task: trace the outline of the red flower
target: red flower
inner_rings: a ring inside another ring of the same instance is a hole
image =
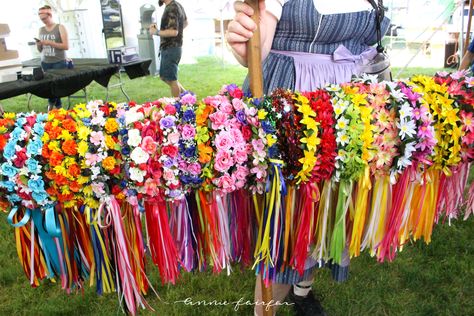
[[[176,146],[168,145],[169,146],[164,146],[162,149],[162,154],[165,155],[166,155],[172,158],[176,157],[176,156],[178,153],[178,148]]]
[[[16,157],[14,161],[13,162],[15,166],[19,168],[23,167],[25,163],[28,158],[26,155],[26,149],[23,148],[22,150],[16,153]]]
[[[251,139],[252,135],[252,130],[250,126],[248,125],[244,125],[242,128],[242,134],[245,141],[249,141]]]
[[[170,115],[174,115],[176,113],[176,109],[175,106],[171,105],[172,104],[167,104],[164,109],[166,114]]]

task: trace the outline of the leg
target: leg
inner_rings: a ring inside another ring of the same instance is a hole
[[[180,83],[179,83],[177,74],[178,70],[178,66],[181,56],[181,47],[173,47],[161,51],[160,70],[159,69],[161,79],[170,86],[171,92],[172,97],[178,97],[180,93],[184,91],[184,89]]]
[[[274,283],[272,284],[273,296],[273,302],[283,302],[289,291],[292,286],[288,284]],[[255,315],[261,316],[265,307],[262,304],[262,296],[261,281],[261,277],[259,274],[256,279],[255,294],[254,300],[256,304],[255,309]],[[278,303],[273,306],[273,311],[275,314],[278,306]]]

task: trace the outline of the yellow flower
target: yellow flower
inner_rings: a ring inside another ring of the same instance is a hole
[[[41,141],[44,143],[48,143],[50,139],[49,135],[46,131],[41,138]]]
[[[92,196],[93,194],[92,186],[88,185],[83,187],[82,191],[85,196]],[[86,199],[87,201],[87,198]]]
[[[310,129],[316,131],[318,127],[319,123],[317,122],[312,118],[308,116],[306,116],[299,122],[302,124],[306,125],[307,129]]]
[[[107,133],[111,134],[117,131],[119,126],[116,119],[112,118],[108,118],[105,123],[105,129]]]
[[[86,141],[92,130],[88,127],[83,125],[79,127],[77,131],[77,136],[79,140],[81,140]]]
[[[78,176],[77,181],[78,184],[84,184],[89,182],[89,181],[88,177],[83,176],[79,175],[81,176]]]
[[[353,102],[355,106],[366,105],[368,104],[367,99],[367,94],[361,94],[357,93],[352,95],[351,94],[351,98],[352,104]]]
[[[0,126],[0,134],[3,134],[7,132],[7,128],[3,126]]]
[[[61,151],[59,141],[53,140],[55,141],[50,141],[48,144],[48,149],[52,151],[62,152]]]
[[[65,141],[68,140],[73,140],[74,138],[69,131],[65,130],[62,130],[61,134],[59,138],[65,140]]]
[[[114,149],[116,144],[112,136],[108,135],[105,135],[105,143],[108,149]]]
[[[268,146],[269,147],[273,146],[276,142],[277,140],[275,135],[273,135],[267,134],[266,137],[267,142]]]
[[[456,124],[459,120],[457,115],[458,109],[449,109],[451,110],[443,111],[445,113],[443,113],[446,117],[446,122],[454,126],[456,125]]]
[[[78,144],[78,152],[81,157],[85,157],[85,156],[89,149],[88,143],[84,141],[80,141]]]
[[[310,136],[308,136],[309,132],[305,131],[305,134],[307,136],[302,138],[301,137],[300,142],[306,144],[307,147],[309,151],[316,151],[317,144],[318,145],[319,145],[321,140],[318,137],[317,132],[313,132]]]
[[[66,167],[62,165],[57,165],[59,166],[55,166],[53,170],[55,171],[55,173],[63,176],[67,176],[67,171]]]
[[[311,172],[313,168],[316,163],[317,159],[314,155],[314,152],[304,150],[304,157],[300,158],[299,161],[300,162],[303,164],[303,170],[312,169],[307,172]]]
[[[297,111],[303,114],[303,116],[308,116],[315,117],[316,115],[316,114],[311,107],[308,102],[306,98],[306,103],[303,103],[303,104],[299,106]]]
[[[259,109],[257,115],[258,113],[258,119],[260,120],[264,120],[266,117],[268,113],[263,109]]]
[[[7,113],[3,113],[5,114],[3,115],[5,119],[15,119],[15,113],[9,112],[5,112]]]

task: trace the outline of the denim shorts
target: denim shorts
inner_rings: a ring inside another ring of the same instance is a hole
[[[160,52],[161,59],[160,60],[160,66],[159,73],[161,78],[168,81],[175,81],[179,78],[177,77],[178,69],[178,65],[180,61],[182,53],[182,47],[173,47],[171,48],[166,48]]]

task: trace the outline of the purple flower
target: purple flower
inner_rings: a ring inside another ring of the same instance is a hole
[[[166,168],[171,168],[174,164],[174,163],[173,159],[168,159],[164,161],[163,166]]]
[[[175,126],[175,118],[171,116],[166,116],[160,120],[160,127],[163,128],[170,128],[174,126]]]
[[[240,110],[236,112],[236,116],[239,121],[240,123],[241,121],[241,123],[246,125],[247,124],[246,120],[246,116],[244,111],[242,110]]]

